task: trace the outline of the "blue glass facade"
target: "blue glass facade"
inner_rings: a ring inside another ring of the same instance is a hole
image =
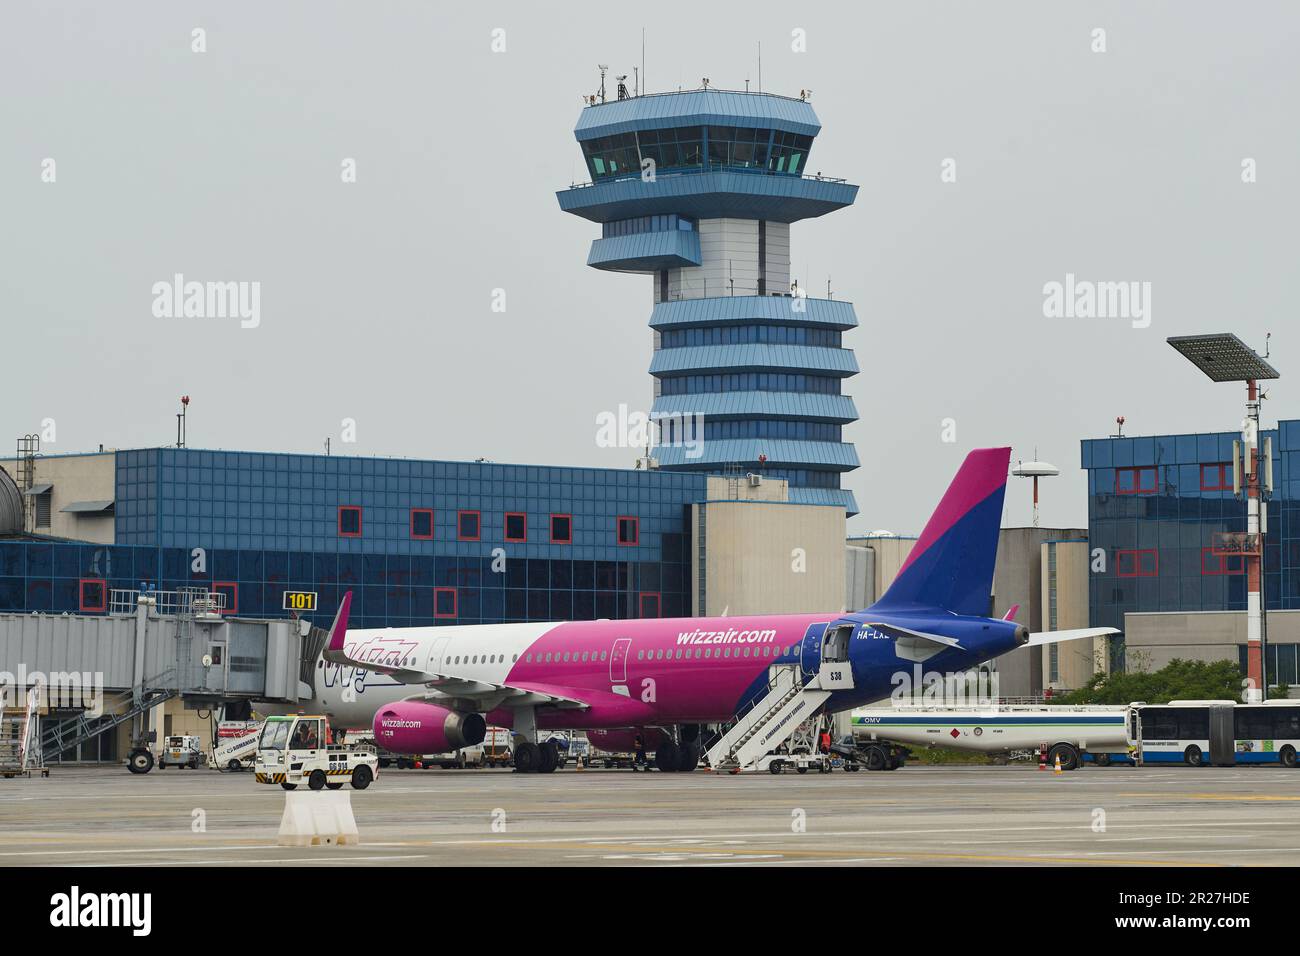
[[[202,584],[227,593],[227,607],[247,616],[280,616],[284,590],[311,590],[320,593],[320,619],[332,615],[344,590],[354,590],[356,627],[689,615],[689,504],[705,499],[705,477],[682,473],[174,449],[144,449],[116,453],[116,544],[100,545],[46,541],[0,542],[0,611],[97,611],[100,590],[151,585],[163,590]],[[194,570],[194,548],[204,548],[205,569]]]
[[[1090,547],[1106,551],[1105,569],[1090,575],[1090,613],[1092,625],[1122,627],[1126,612],[1243,610],[1246,605],[1246,579],[1242,559],[1213,554],[1215,533],[1246,530],[1245,502],[1234,497],[1230,464],[1235,432],[1089,440],[1082,441],[1082,467],[1088,471],[1088,518]],[[1264,598],[1267,608],[1300,609],[1300,421],[1280,421],[1276,430],[1261,433],[1272,438],[1274,487],[1264,554]]]

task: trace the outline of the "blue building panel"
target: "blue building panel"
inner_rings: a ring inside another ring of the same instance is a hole
[[[706,476],[687,473],[216,451],[165,448],[116,453],[116,544],[30,541],[0,542],[0,611],[99,612],[98,595],[111,589],[207,587],[226,593],[228,609],[246,616],[280,616],[284,590],[312,590],[321,596],[317,619],[328,620],[345,590],[354,590],[356,627],[369,627],[540,620],[673,616],[689,614],[690,504],[705,498]],[[357,524],[347,524],[339,510],[360,508]],[[438,613],[434,607],[440,593],[455,613]],[[413,513],[432,516],[432,526],[418,527]]]
[[[720,298],[683,299],[656,303],[649,324],[654,329],[763,321],[797,325],[823,326],[842,331],[855,328],[858,323],[853,305],[848,301],[776,295],[745,295]]]
[[[632,235],[593,240],[587,263],[590,267],[616,271],[653,271],[699,265],[701,261],[699,233],[676,230],[670,231],[648,232]]]
[[[640,96],[588,106],[581,114],[575,128],[575,137],[579,142],[616,134],[678,126],[742,125],[754,127],[771,127],[814,137],[822,129],[814,110],[807,101],[770,94],[757,94],[712,90],[700,90]]]
[[[732,370],[778,369],[818,373],[841,377],[854,376],[859,370],[852,349],[753,343],[748,344],[670,348],[656,352],[650,366],[651,374],[659,376],[675,373],[723,369]]]
[[[765,170],[737,170],[721,168],[705,168],[689,171],[659,171],[653,181],[642,180],[639,169],[625,177],[557,191],[557,197],[562,210],[599,223],[633,218],[644,215],[679,214],[701,219],[744,218],[790,223],[827,214],[854,203],[859,186],[835,180],[775,174]]]
[[[1090,578],[1090,617],[1093,625],[1123,628],[1124,614],[1138,612],[1243,610],[1246,605],[1246,577],[1243,559],[1216,555],[1213,548],[1217,533],[1246,530],[1246,502],[1233,495],[1231,466],[1234,432],[1098,439],[1081,441],[1081,464],[1088,474],[1088,519],[1090,548],[1102,551],[1103,564],[1095,563]],[[1300,474],[1300,422],[1282,421],[1276,430],[1261,432],[1261,439],[1272,438],[1274,489],[1269,505],[1268,535],[1265,540],[1263,591],[1268,608],[1300,609],[1300,488],[1295,483]]]
[[[857,420],[858,414],[851,397],[843,395],[825,395],[802,393],[744,391],[686,395],[662,396],[654,402],[652,417],[687,417],[700,416],[709,420],[723,420],[757,418],[778,420],[785,419],[846,424]]]

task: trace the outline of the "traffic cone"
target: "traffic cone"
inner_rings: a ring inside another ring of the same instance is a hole
[[[1059,752],[1056,756],[1055,761],[1054,774],[1059,775],[1063,773],[1060,755],[1059,756]]]

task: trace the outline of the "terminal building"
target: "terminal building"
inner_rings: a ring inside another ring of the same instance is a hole
[[[845,508],[838,504],[791,503],[786,480],[757,477],[740,480],[696,472],[561,467],[206,450],[168,447],[110,451],[79,455],[33,455],[0,463],[0,667],[37,666],[30,620],[114,616],[114,594],[202,588],[221,597],[220,613],[234,621],[283,620],[285,591],[313,591],[319,598],[313,622],[329,622],[346,590],[354,592],[353,625],[362,628],[831,610],[845,607]],[[165,704],[161,733],[208,733],[186,704],[211,704],[211,695],[196,688]],[[112,746],[101,740],[81,758],[121,759],[125,725]],[[79,670],[87,666],[66,653],[50,666]],[[130,674],[130,666],[111,662],[98,670]],[[804,556],[796,569],[790,559],[797,548]]]
[[[1088,474],[1088,535],[1093,553],[1088,598],[1092,626],[1117,626],[1125,635],[1113,648],[1113,664],[1158,669],[1173,658],[1239,661],[1245,668],[1247,587],[1243,558],[1216,553],[1217,534],[1246,531],[1246,504],[1234,495],[1231,462],[1235,432],[1144,437],[1112,437],[1082,441],[1080,462]],[[1266,671],[1271,685],[1300,686],[1296,649],[1300,639],[1300,441],[1300,421],[1285,420],[1260,436],[1271,438],[1274,482],[1263,549],[1263,600],[1267,610]]]

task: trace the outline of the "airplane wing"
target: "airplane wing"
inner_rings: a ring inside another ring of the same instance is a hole
[[[1120,630],[1110,627],[1100,627],[1031,633],[1026,646],[1041,646],[1071,640],[1121,634]]]
[[[416,642],[403,636],[399,629],[362,644],[345,642],[352,595],[350,591],[345,594],[327,637],[322,657],[333,663],[344,664],[387,675],[401,683],[412,685],[415,692],[408,699],[444,704],[452,700],[469,701],[477,708],[486,711],[503,705],[516,706],[549,704],[565,709],[583,709],[590,706],[585,700],[564,693],[565,689],[547,685],[499,684],[442,673],[432,673],[416,666]]]
[[[895,639],[895,650],[898,657],[915,662],[922,662],[946,649],[961,649],[959,642],[954,639],[941,635],[913,630],[896,624],[881,622],[868,622],[867,626],[880,631]]]

